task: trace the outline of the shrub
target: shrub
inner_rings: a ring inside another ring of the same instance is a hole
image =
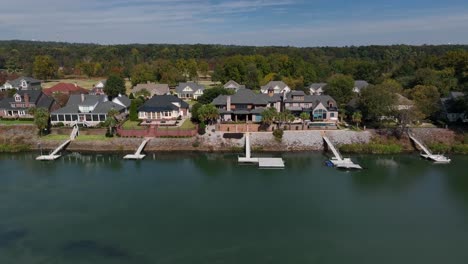
[[[440,143],[435,143],[433,144],[429,144],[428,146],[430,150],[434,153],[446,153],[451,151],[451,146],[449,145],[444,144]]]
[[[454,153],[459,154],[468,154],[468,144],[457,144],[453,146],[453,149],[452,147]]]
[[[198,128],[198,134],[203,135],[206,133],[206,127],[205,123],[200,123],[199,127]]]
[[[59,122],[55,124],[55,127],[63,127],[64,125],[64,123],[63,122]]]
[[[277,129],[273,131],[273,135],[274,137],[277,142],[281,142],[283,137],[284,131],[281,129]]]
[[[199,143],[198,139],[192,143],[192,145],[194,148],[198,148],[200,145],[200,141]]]

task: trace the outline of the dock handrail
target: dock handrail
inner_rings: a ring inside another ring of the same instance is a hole
[[[407,133],[410,139],[414,141],[427,155],[433,155],[433,154],[428,147],[427,147],[420,141],[409,131]]]
[[[340,152],[335,147],[327,136],[324,135],[322,136],[324,140],[327,144],[330,149],[333,153],[336,159],[341,160],[343,160],[343,158]]]

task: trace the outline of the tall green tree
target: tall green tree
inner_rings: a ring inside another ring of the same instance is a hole
[[[125,81],[123,78],[118,75],[113,74],[109,76],[106,82],[106,84],[104,88],[104,92],[110,97],[113,98],[118,96],[119,94],[124,95],[126,94]]]
[[[270,107],[266,109],[261,113],[262,120],[261,122],[265,125],[270,126],[277,119],[278,115],[276,108]]]
[[[306,121],[310,120],[311,116],[310,117],[310,113],[304,112],[302,112],[299,117],[300,117],[300,118],[302,121],[302,125],[303,125],[302,129],[304,130],[305,129],[305,125]]]
[[[347,75],[339,74],[335,74],[328,79],[326,89],[326,93],[331,96],[336,100],[338,105],[346,104],[352,99],[354,95],[353,91],[354,81],[352,77]]]
[[[155,75],[151,67],[147,64],[138,64],[133,67],[131,74],[131,81],[133,86],[137,85],[137,84],[149,82],[153,82],[156,80]]]
[[[354,112],[352,116],[352,120],[356,125],[357,128],[359,128],[359,125],[362,121],[362,115],[360,111],[355,111],[357,112]]]
[[[44,108],[40,108],[32,107],[28,110],[28,113],[34,117],[34,122],[37,127],[39,131],[40,136],[42,136],[44,132],[48,129],[49,125],[49,120],[50,114],[48,110]]]
[[[207,123],[205,122],[211,123],[219,117],[219,113],[217,108],[212,104],[207,104],[201,106],[198,111],[198,119],[203,123]]]
[[[231,95],[234,93],[233,92],[227,89],[225,89],[222,87],[215,87],[217,88],[207,89],[205,90],[203,95],[199,97],[198,97],[197,101],[203,105],[212,103],[213,100],[220,95]]]
[[[393,111],[396,104],[397,98],[395,92],[392,91],[391,88],[387,87],[384,85],[378,85],[374,86],[369,86],[361,90],[361,94],[359,100],[359,108],[361,109],[364,116],[367,120],[378,121],[380,117],[385,116],[390,116]]]
[[[33,68],[33,73],[36,78],[46,80],[52,78],[56,76],[58,67],[55,61],[49,56],[46,55],[42,56],[36,56],[34,61]]]
[[[409,91],[410,100],[411,98],[415,102],[416,106],[422,114],[424,119],[430,117],[439,110],[439,105],[440,97],[437,87],[433,86],[418,85]]]

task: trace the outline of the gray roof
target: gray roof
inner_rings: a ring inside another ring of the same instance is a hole
[[[29,101],[39,108],[45,108],[49,110],[53,103],[54,103],[54,99],[53,98],[48,96],[41,91],[39,90],[20,90],[15,93],[20,95],[23,102],[24,102],[24,95],[28,93],[29,99]],[[4,100],[0,100],[0,109],[26,109],[30,107],[11,107],[11,103],[15,101],[14,97],[10,97],[6,98],[2,99]]]
[[[114,100],[117,99],[126,107],[128,107],[126,108],[130,107],[131,103],[131,100],[125,95],[121,95],[115,98],[114,99]]]
[[[308,86],[309,90],[310,88],[314,89],[323,88],[328,84],[326,83],[313,83]]]
[[[177,97],[173,95],[161,95],[159,96],[154,96],[143,104],[141,107],[139,107],[138,111],[149,112],[173,111],[178,111],[180,108],[173,103],[179,103],[181,108],[189,109],[189,104]]]
[[[205,87],[196,83],[192,82],[189,82],[185,83],[179,83],[179,84],[175,89],[177,93],[182,94],[180,93],[190,94],[194,93],[199,90],[203,90],[202,91],[206,88]],[[187,92],[183,91],[187,86],[191,88],[194,91],[190,92]]]
[[[452,91],[451,93],[450,91],[450,97],[453,99],[460,98],[458,97],[463,97],[466,95],[462,92],[456,92]]]
[[[103,114],[107,114],[112,108],[120,112],[126,109],[125,107],[111,101],[107,101],[107,96],[103,95],[83,95],[85,94],[80,95],[76,95],[71,95],[65,107],[59,109],[51,113],[54,114],[73,114],[80,113],[79,108],[80,105],[92,106],[96,105],[93,111],[89,112],[92,113]]]
[[[28,88],[40,88],[41,86],[41,81],[33,78],[31,77],[25,77],[23,76],[16,79],[7,82],[9,83],[15,88],[16,88],[20,87],[22,81],[24,80],[27,82]]]
[[[169,86],[170,85],[166,84],[146,83],[144,84],[138,84],[134,87],[133,88],[132,92],[136,93],[144,89],[150,92],[151,96],[157,95],[161,95],[168,94],[170,90],[169,91]]]
[[[223,87],[226,89],[232,89],[233,86],[236,89],[240,89],[245,88],[245,85],[241,85],[238,83],[232,80],[228,81],[226,84],[225,83]]]
[[[243,104],[262,105],[266,105],[269,103],[265,96],[263,95],[257,94],[252,91],[253,90],[247,89],[239,89],[234,95],[230,95],[231,99],[231,104]],[[226,105],[228,96],[226,95],[220,95],[214,99],[212,103],[219,106],[222,105]]]
[[[354,87],[358,89],[359,90],[360,90],[370,85],[369,84],[367,81],[361,80],[356,80],[354,84]]]
[[[296,100],[292,99],[292,95],[291,92],[286,95],[286,97],[284,101],[286,103],[312,103],[312,108],[314,108],[320,103],[321,103],[326,107],[328,108],[328,102],[332,102],[334,106],[338,106],[336,102],[331,96],[327,95],[306,95],[304,96],[304,100]]]
[[[266,91],[270,89],[271,87],[272,89],[277,86],[281,89],[285,89],[283,88],[287,87],[287,83],[286,85],[283,81],[270,81],[269,83],[264,86],[261,86],[261,90],[264,91]]]

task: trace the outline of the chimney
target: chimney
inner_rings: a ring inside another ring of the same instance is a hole
[[[274,94],[274,89],[270,89],[272,88],[268,89],[268,94],[271,98]]]
[[[231,111],[231,96],[228,96],[227,98],[227,102],[226,109],[227,111]]]
[[[30,98],[28,94],[26,92],[24,95],[25,107],[29,107],[30,103]]]
[[[81,102],[84,102],[85,98],[85,96],[82,92],[81,97]]]

